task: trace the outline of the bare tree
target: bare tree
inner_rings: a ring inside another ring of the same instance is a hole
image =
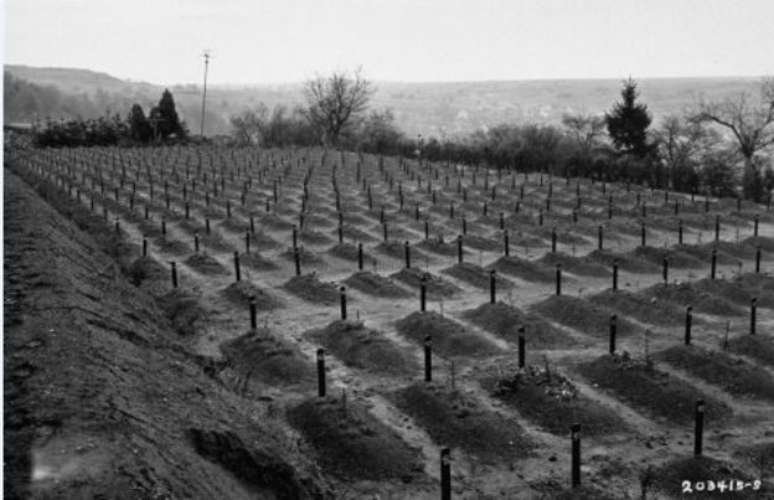
[[[700,121],[687,120],[677,115],[668,115],[661,121],[660,125],[653,134],[660,156],[669,172],[670,183],[674,189],[684,190],[698,186],[692,185],[697,179],[695,171],[704,155],[711,151],[713,145],[720,141],[720,137],[717,131],[709,129]],[[693,178],[689,180],[686,175]]]
[[[576,114],[575,115],[565,114],[562,118],[562,123],[567,129],[578,145],[580,149],[585,156],[589,156],[594,147],[597,145],[599,137],[604,134],[605,126],[605,120],[603,116]]]
[[[759,168],[755,161],[756,155],[774,144],[774,79],[769,78],[762,81],[760,89],[760,102],[755,104],[749,92],[742,92],[735,96],[718,102],[699,102],[698,111],[690,118],[695,122],[707,122],[716,124],[729,130],[736,141],[737,150],[745,161],[745,175],[751,174],[757,177],[760,173]]]
[[[230,117],[230,122],[235,140],[242,145],[252,145],[261,143],[264,135],[267,120],[268,108],[264,103],[260,103],[254,110],[246,110],[239,114]]]
[[[311,125],[319,130],[325,144],[336,145],[343,131],[356,118],[364,112],[373,93],[373,87],[370,81],[366,80],[358,68],[351,77],[348,73],[334,73],[327,77],[319,76],[305,83],[305,96],[307,103],[305,114]]]

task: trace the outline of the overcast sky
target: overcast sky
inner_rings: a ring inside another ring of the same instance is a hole
[[[362,64],[365,76],[375,80],[434,81],[563,78],[694,76],[757,76],[774,74],[774,0],[465,0],[34,0],[5,0],[5,62],[11,64],[88,68],[131,79],[158,83],[201,82],[203,49],[213,51],[209,81],[214,83],[295,82],[333,69],[350,69]]]

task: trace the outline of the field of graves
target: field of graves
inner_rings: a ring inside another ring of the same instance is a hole
[[[103,385],[131,416],[138,443],[115,449],[164,449],[176,458],[137,453],[126,474],[162,498],[177,498],[185,484],[217,483],[222,490],[193,489],[190,496],[305,498],[444,498],[447,483],[453,498],[590,498],[766,498],[774,498],[774,216],[768,205],[582,179],[320,149],[259,150],[206,147],[6,150],[6,360],[16,351],[22,356],[7,362],[6,383],[44,392],[44,370],[67,390],[86,390],[87,381],[66,385],[67,378],[100,358],[92,377],[116,377]],[[62,330],[46,282],[62,284],[63,315],[79,308],[85,319],[81,331],[43,363],[24,358],[57,345],[32,325],[43,318]],[[33,415],[18,428],[34,427],[30,449],[45,449],[59,427]],[[76,398],[34,403],[50,410],[100,399],[97,389]],[[196,474],[157,464],[192,463],[202,458],[209,464]],[[54,486],[39,478],[35,487],[77,491],[64,475]],[[99,443],[82,460],[100,460]],[[259,453],[263,440],[273,440],[271,452]],[[99,338],[119,338],[109,350]],[[264,463],[276,452],[283,465]],[[152,408],[141,419],[134,405]],[[141,480],[138,463],[151,470]],[[116,365],[108,353],[127,359]]]

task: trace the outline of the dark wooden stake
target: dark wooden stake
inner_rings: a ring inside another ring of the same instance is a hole
[[[176,264],[175,262],[171,262],[171,273],[172,285],[174,289],[178,288],[178,281]]]
[[[557,264],[556,267],[556,295],[559,296],[561,295],[561,281],[562,277],[561,272],[561,264]]]
[[[699,399],[696,403],[695,408],[695,425],[694,448],[694,456],[698,457],[702,455],[703,435],[705,405],[704,400]]]
[[[239,255],[238,251],[234,251],[233,255],[234,265],[235,274],[235,278],[237,282],[241,281],[241,275],[240,262]]]
[[[610,317],[609,328],[609,352],[611,355],[615,353],[616,347],[617,320],[617,315],[613,313]]]
[[[257,311],[256,298],[251,296],[249,302],[250,320],[251,330],[257,330]]]
[[[524,368],[525,364],[525,330],[525,326],[520,326],[518,330],[518,368]]]
[[[318,383],[318,397],[322,398],[326,396],[326,385],[325,366],[324,349],[320,348],[316,352],[317,361]]]
[[[441,451],[441,500],[451,500],[451,482],[450,463],[451,461],[449,448],[443,448]]]
[[[340,298],[341,320],[347,320],[347,304],[346,289],[343,285],[340,288]]]
[[[424,342],[424,378],[425,382],[432,382],[432,340],[430,335],[426,335]]]
[[[462,263],[463,261],[463,239],[462,235],[458,235],[457,241],[458,259],[458,263]]]
[[[757,302],[757,298],[751,298],[750,321],[750,335],[756,335],[756,316]]]
[[[573,488],[579,487],[581,483],[581,476],[580,472],[581,460],[581,448],[580,435],[581,425],[576,423],[571,426],[571,441],[572,445],[571,460],[571,484]]]
[[[685,345],[690,345],[691,339],[692,315],[692,306],[688,306],[686,309],[685,326],[684,341]]]
[[[490,303],[495,305],[496,301],[496,272],[493,268],[491,271],[490,269]]]

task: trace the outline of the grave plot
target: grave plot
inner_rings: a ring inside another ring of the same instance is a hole
[[[729,279],[721,280],[704,279],[694,283],[694,286],[698,289],[718,296],[742,308],[749,309],[752,299],[755,298],[758,306],[761,307],[774,308],[774,279],[762,275],[750,274],[746,274]]]
[[[623,290],[615,290],[609,289],[588,298],[589,302],[605,307],[645,323],[649,323],[658,326],[672,326],[685,324],[685,311],[679,308],[665,296],[647,296]],[[694,322],[702,322],[698,318]]]
[[[633,273],[651,273],[659,269],[651,263],[636,256],[626,253],[618,253],[605,250],[601,250],[597,249],[587,255],[585,258],[591,261],[596,262],[608,267],[611,271],[615,263],[621,270]]]
[[[589,262],[585,257],[576,257],[565,254],[561,252],[548,252],[535,262],[548,267],[556,267],[556,265],[561,265],[561,269],[574,274],[598,277],[605,277],[609,276],[611,272],[609,268],[598,263],[594,262]]]
[[[774,377],[767,371],[759,366],[748,363],[722,352],[705,349],[694,345],[687,346],[679,345],[654,354],[655,358],[714,385],[721,387],[724,391],[738,396],[769,400],[774,400]]]
[[[576,369],[578,373],[597,386],[612,393],[619,399],[638,410],[659,419],[663,419],[675,425],[686,426],[694,420],[694,409],[696,401],[702,399],[706,404],[706,417],[716,422],[721,422],[731,417],[731,409],[720,401],[684,382],[653,366],[652,362],[633,359],[626,353],[602,356],[592,361],[579,364]]]
[[[548,432],[562,436],[566,436],[570,425],[576,423],[580,424],[584,435],[593,436],[602,436],[620,433],[629,433],[633,430],[623,421],[613,409],[604,406],[581,394],[571,380],[546,363],[544,366],[528,365],[520,369],[509,369],[504,372],[497,372],[493,370],[482,376],[481,384],[491,396],[504,402],[516,409],[520,414]]]
[[[248,281],[239,281],[230,284],[221,291],[221,295],[233,304],[247,311],[250,304],[255,304],[256,310],[261,311],[268,311],[284,307],[286,306],[283,301],[264,289],[259,287]]]
[[[370,372],[387,375],[410,375],[419,371],[418,364],[410,354],[386,338],[382,333],[366,327],[362,321],[346,320],[338,320],[321,329],[308,330],[304,335],[330,351],[347,366]]]
[[[257,328],[221,344],[220,349],[225,359],[225,366],[231,369],[236,375],[236,383],[240,392],[248,391],[254,382],[268,385],[297,385],[305,388],[314,386],[315,372],[313,365],[305,358],[296,345],[288,341],[266,328]]]
[[[465,262],[461,262],[442,270],[441,272],[473,286],[479,288],[489,290],[493,280],[491,272],[475,264]],[[508,279],[495,274],[494,280],[497,289],[503,289],[507,290],[513,288],[514,284]]]
[[[378,274],[367,271],[360,271],[353,274],[343,281],[346,285],[372,296],[388,298],[403,298],[412,297],[411,293],[394,283],[393,281]]]
[[[393,430],[369,413],[362,403],[341,398],[308,399],[288,410],[288,419],[314,449],[316,460],[325,472],[342,479],[368,479],[373,480],[398,479],[407,482],[422,478],[423,467],[418,450],[409,446]]]
[[[333,305],[338,303],[340,296],[338,288],[336,284],[332,282],[325,282],[320,280],[314,272],[313,274],[299,275],[293,277],[282,285],[285,290],[309,302],[324,305]]]
[[[727,348],[729,352],[744,355],[756,360],[774,369],[774,339],[766,336],[745,334],[731,339],[728,342]]]
[[[158,303],[165,315],[170,320],[172,327],[179,335],[188,337],[193,336],[202,331],[206,322],[207,312],[200,302],[199,296],[191,292],[178,288],[174,288],[159,298]]]
[[[211,255],[204,253],[196,253],[188,257],[184,262],[185,264],[198,272],[208,275],[228,275],[229,271],[213,257]]]
[[[650,272],[657,272],[662,264],[665,258],[667,259],[670,267],[679,268],[699,269],[706,267],[706,263],[694,257],[679,250],[679,247],[666,249],[649,246],[639,246],[629,253],[634,258],[643,260],[653,264],[650,268]]]
[[[532,261],[513,256],[503,256],[493,263],[488,268],[497,270],[498,272],[516,277],[527,281],[543,283],[553,283],[555,280],[555,271]]]
[[[684,282],[684,283],[665,285],[661,284],[652,286],[636,293],[648,300],[662,300],[687,307],[690,306],[696,313],[724,316],[738,316],[746,314],[745,310],[741,307],[716,295],[703,290],[697,283]]]
[[[559,296],[556,295],[530,306],[529,311],[556,322],[584,333],[593,337],[605,337],[609,335],[611,319],[613,315],[617,316],[615,321],[617,334],[623,337],[639,334],[642,330],[624,317],[618,317],[612,309],[580,298],[563,295]]]
[[[407,338],[418,344],[423,345],[429,335],[432,342],[433,350],[445,357],[454,357],[458,356],[471,357],[483,357],[498,354],[501,350],[488,340],[469,331],[461,324],[451,319],[434,312],[425,311],[413,313],[397,321],[395,325],[398,332]]]
[[[396,406],[414,419],[430,436],[436,443],[453,448],[458,448],[474,456],[485,463],[496,463],[501,460],[512,461],[530,457],[535,446],[525,434],[522,428],[516,420],[499,414],[485,408],[474,398],[460,390],[455,390],[439,384],[418,383],[401,389],[390,395]]]
[[[405,283],[418,291],[420,290],[423,282],[423,277],[426,288],[428,299],[436,300],[444,298],[451,298],[462,291],[457,286],[445,280],[441,277],[421,270],[416,268],[405,268],[389,276],[392,278]]]
[[[501,302],[483,304],[475,309],[462,312],[462,317],[470,321],[476,325],[501,337],[509,342],[516,343],[520,334],[524,336],[526,344],[531,348],[538,349],[564,348],[577,344],[575,340],[564,332],[554,327],[540,315],[526,313],[517,308]],[[520,332],[521,327],[524,331]]]

